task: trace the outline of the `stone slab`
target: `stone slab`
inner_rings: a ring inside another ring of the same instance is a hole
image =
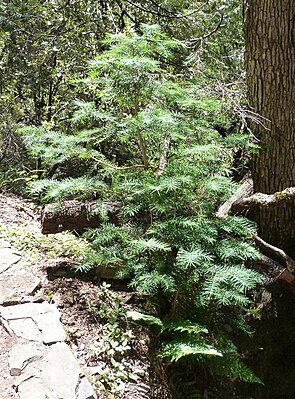
[[[59,315],[59,312],[55,306],[46,302],[40,303],[28,303],[10,306],[0,308],[0,313],[3,318],[7,320],[12,320],[26,318],[32,318],[38,315],[48,313],[54,313]]]
[[[77,399],[96,399],[97,397],[94,390],[92,386],[86,377],[83,377],[80,382],[78,391],[78,395]]]
[[[18,387],[18,389],[19,399],[48,399],[50,398],[46,395],[46,393],[44,389],[44,384],[43,380],[39,377],[32,377],[22,382]],[[52,397],[51,399],[58,399]]]
[[[0,249],[3,248],[11,248],[11,244],[9,242],[2,239],[0,239]]]
[[[59,320],[61,315],[54,313],[48,313],[34,316],[34,321],[36,322],[38,327],[42,334],[42,339],[45,344],[49,344],[57,342],[61,342],[66,340],[66,333]]]
[[[52,398],[72,399],[76,398],[76,391],[79,381],[80,367],[73,354],[67,344],[63,343],[59,343],[52,345],[51,349],[43,361],[43,365],[42,376],[48,388],[48,398]]]
[[[41,303],[28,303],[4,307],[0,308],[0,313],[3,319],[7,321],[10,328],[18,337],[31,341],[42,341],[47,344],[63,341],[66,339],[66,334],[60,322],[60,313],[54,305],[45,302]]]
[[[9,354],[9,362],[10,374],[13,376],[20,376],[23,371],[28,364],[41,358],[44,353],[44,348],[42,348],[42,345],[34,343],[24,343],[22,344],[18,344],[14,346],[11,350]]]
[[[9,269],[0,275],[0,304],[9,304],[19,302],[21,302],[23,298],[33,293],[40,284],[40,279],[36,277],[28,271],[24,269],[13,269],[15,273],[10,273],[11,269]]]
[[[38,327],[36,323],[30,318],[26,318],[24,319],[20,319],[12,320],[8,321],[9,326],[10,328],[14,333],[17,337],[30,341],[33,341],[42,342],[42,336]]]
[[[20,256],[13,253],[13,251],[9,248],[0,248],[0,273],[2,273],[8,269],[20,260]]]

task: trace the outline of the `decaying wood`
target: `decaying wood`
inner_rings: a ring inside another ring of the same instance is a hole
[[[41,230],[43,234],[55,233],[67,230],[83,231],[86,228],[96,228],[100,226],[102,221],[101,218],[96,210],[97,206],[96,201],[81,202],[76,200],[72,200],[68,201],[64,201],[62,204],[52,204],[46,205],[43,209],[41,217]],[[109,203],[106,207],[106,213],[112,223],[118,223],[117,219],[119,207],[117,203]]]
[[[226,218],[231,212],[233,204],[243,198],[248,197],[253,194],[253,182],[251,178],[246,178],[242,184],[236,191],[218,210],[216,214],[217,218]]]
[[[273,194],[269,194],[257,193],[253,194],[253,182],[251,178],[247,178],[243,183],[229,199],[217,210],[216,216],[220,218],[224,218],[231,214],[239,214],[249,209],[253,209],[261,207],[269,207],[278,205],[282,203],[288,203],[292,202],[295,203],[295,187],[289,187],[282,191]]]

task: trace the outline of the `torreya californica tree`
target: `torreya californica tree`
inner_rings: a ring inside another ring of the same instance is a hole
[[[186,80],[184,76],[176,76],[169,60],[173,57],[174,51],[183,49],[183,44],[168,37],[156,26],[141,25],[141,35],[130,30],[123,34],[109,35],[103,44],[109,49],[91,61],[89,75],[78,83],[93,95],[93,102],[77,101],[72,135],[36,126],[26,127],[21,132],[30,155],[42,158],[43,167],[48,170],[58,162],[55,179],[39,180],[30,186],[31,193],[46,201],[52,202],[74,197],[82,200],[98,198],[96,211],[102,222],[101,228],[89,230],[84,236],[92,243],[92,249],[78,268],[82,270],[115,266],[120,276],[132,278],[131,286],[149,295],[149,300],[156,312],[153,316],[142,313],[132,313],[128,316],[135,321],[139,320],[155,325],[163,341],[162,356],[177,362],[188,362],[192,368],[205,362],[213,374],[228,376],[254,382],[260,382],[241,361],[231,338],[231,331],[249,332],[242,311],[251,304],[246,294],[261,280],[259,274],[246,268],[246,261],[258,259],[260,255],[252,245],[252,235],[255,229],[252,223],[241,217],[216,218],[214,213],[219,203],[227,197],[234,187],[228,175],[231,161],[231,148],[212,127],[216,124],[227,124],[226,118],[220,113],[221,103],[217,98],[210,98],[203,87]],[[63,178],[62,168],[73,158],[86,163],[87,169],[81,170],[81,176]],[[108,219],[107,204],[110,200],[119,203],[118,220],[115,225]]]

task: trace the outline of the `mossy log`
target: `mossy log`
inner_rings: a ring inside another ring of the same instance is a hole
[[[55,203],[46,205],[43,208],[41,216],[41,230],[43,234],[57,233],[63,231],[68,230],[80,232],[87,228],[96,228],[100,226],[102,222],[102,216],[97,210],[97,201],[91,201],[83,202],[75,200],[69,200],[59,204]],[[104,210],[111,223],[117,224],[118,222],[119,203],[111,202],[106,205]]]

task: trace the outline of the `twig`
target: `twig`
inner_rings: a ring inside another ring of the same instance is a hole
[[[126,0],[126,2],[138,9],[144,12],[149,13],[156,16],[165,18],[174,19],[180,19],[187,18],[192,15],[196,13],[208,3],[206,2],[197,9],[192,11],[191,12],[187,14],[183,14],[177,15],[169,11],[169,13],[171,13],[171,15],[168,15],[162,14],[156,11],[150,10],[129,0]]]

